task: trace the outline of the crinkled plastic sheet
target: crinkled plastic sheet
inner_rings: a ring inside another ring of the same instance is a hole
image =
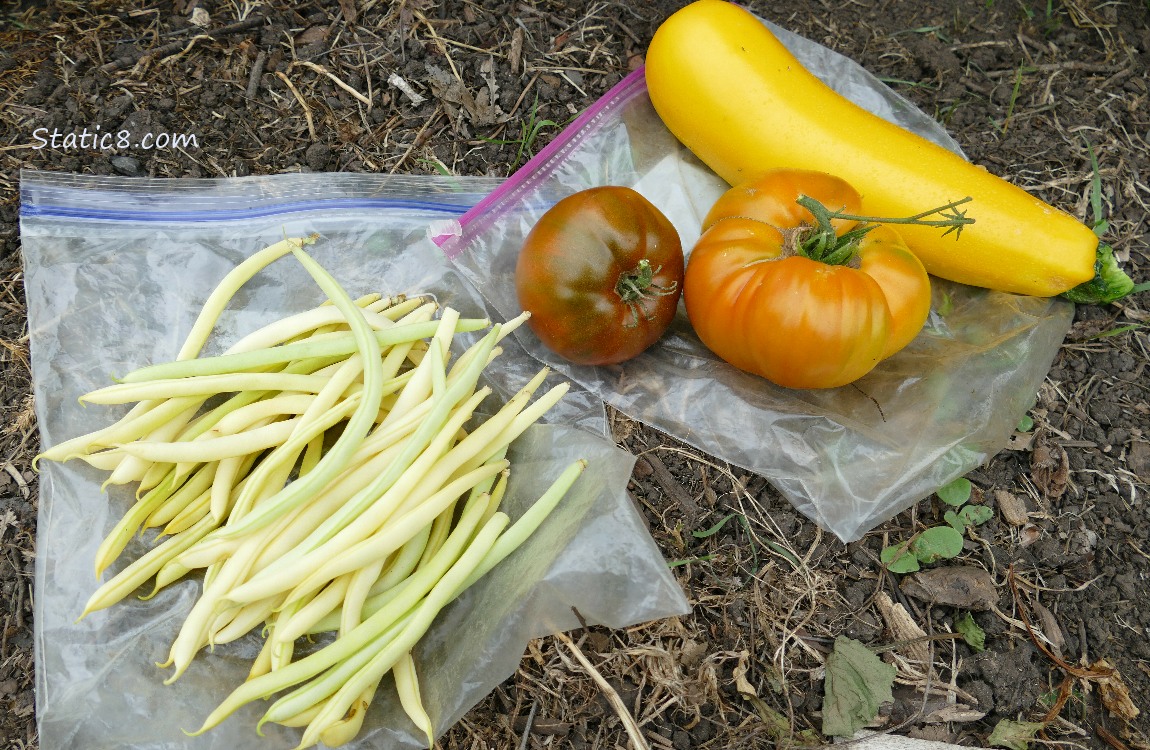
[[[1034,397],[1072,320],[1073,305],[1064,301],[996,293],[935,279],[933,309],[924,331],[911,345],[853,385],[831,390],[787,390],[731,367],[711,354],[694,334],[682,309],[664,340],[636,359],[610,367],[575,367],[547,351],[528,330],[516,334],[527,351],[597,394],[622,412],[733,464],[763,475],[803,514],[850,542],[1000,451]],[[728,186],[678,143],[653,111],[640,74],[622,83],[480,207],[464,216],[454,232],[437,239],[461,270],[505,318],[519,313],[513,274],[518,251],[529,229],[557,198],[592,186],[631,185],[664,211],[678,230],[687,252],[699,237],[702,216]],[[961,154],[944,129],[848,58],[771,25],[804,65],[841,93],[875,113]]]
[[[309,251],[353,293],[429,292],[469,316],[485,316],[484,302],[424,235],[428,223],[460,212],[497,184],[487,179],[394,178],[357,175],[303,175],[231,180],[128,180],[26,172],[22,176],[22,237],[37,412],[43,447],[109,423],[118,413],[105,407],[79,407],[76,397],[137,366],[173,358],[206,294],[233,264],[285,235],[322,234]],[[578,619],[618,627],[685,612],[689,607],[625,492],[634,458],[605,439],[602,403],[577,389],[548,418],[512,446],[513,473],[505,503],[514,517],[576,458],[588,458],[591,466],[535,538],[445,611],[416,653],[425,704],[441,732],[515,670],[529,639],[580,625]],[[97,583],[92,571],[97,544],[130,503],[130,489],[100,490],[103,474],[78,461],[41,465],[36,611],[37,700],[41,747],[56,749],[292,747],[299,731],[268,726],[269,739],[257,738],[253,727],[263,708],[254,704],[197,740],[185,738],[244,677],[259,645],[256,636],[199,655],[188,672],[170,687],[161,684],[168,671],[157,668],[201,586],[197,579],[173,585],[148,602],[133,598],[74,622]],[[216,352],[239,332],[323,301],[322,293],[291,257],[279,260],[245,287],[228,310],[210,347]],[[387,680],[354,747],[416,748],[426,743],[402,713]],[[509,351],[490,369],[497,392],[512,392],[540,366],[508,342]],[[126,553],[133,558],[147,546],[137,539]]]

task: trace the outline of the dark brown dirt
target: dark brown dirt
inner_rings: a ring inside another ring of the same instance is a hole
[[[621,417],[615,423],[617,441],[640,456],[631,485],[658,542],[695,606],[693,615],[616,633],[595,627],[572,636],[621,697],[654,749],[760,747],[797,741],[820,726],[823,659],[839,634],[882,648],[900,669],[895,701],[879,723],[899,733],[983,745],[998,719],[1048,720],[1043,738],[1054,745],[1150,747],[1150,517],[1150,392],[1147,294],[1141,292],[1113,306],[1083,307],[1038,396],[1033,429],[970,476],[982,501],[997,510],[955,562],[989,571],[998,592],[997,607],[973,615],[988,636],[984,654],[947,638],[931,639],[930,667],[916,661],[879,608],[884,593],[931,636],[950,632],[960,611],[910,598],[876,560],[881,548],[943,519],[938,500],[927,499],[858,542],[846,546],[796,514],[760,477],[744,475]],[[0,749],[36,748],[31,618],[38,486],[30,464],[38,445],[31,402],[18,235],[18,169],[31,168],[99,174],[208,177],[310,170],[507,175],[560,129],[544,122],[565,123],[637,65],[659,21],[685,3],[545,0],[514,2],[329,0],[290,4],[163,0],[153,3],[58,1],[0,9],[0,546]],[[857,0],[847,3],[750,2],[759,14],[857,60],[944,124],[972,159],[1083,219],[1090,219],[1091,148],[1098,159],[1107,236],[1137,283],[1150,278],[1148,203],[1150,199],[1150,6],[1143,0],[1097,4],[1068,0]],[[564,643],[548,637],[532,644],[519,671],[440,740],[443,747],[628,747],[618,715]],[[195,133],[198,145],[179,150],[31,148],[37,127],[73,132],[95,125],[134,133]],[[1128,722],[1106,707],[1094,663],[1102,658],[1118,669],[1140,714]],[[416,108],[387,80],[394,71],[427,100]],[[740,676],[759,692],[755,702],[738,690]],[[714,533],[695,537],[732,513],[740,514]],[[311,67],[322,66],[357,95]]]

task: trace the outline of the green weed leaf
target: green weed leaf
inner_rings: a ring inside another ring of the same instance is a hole
[[[960,509],[958,515],[964,522],[965,526],[975,526],[980,525],[990,520],[994,514],[993,510],[987,506],[981,505],[967,505]]]
[[[809,728],[796,732],[788,717],[773,709],[757,696],[752,694],[742,693],[743,697],[754,707],[760,718],[767,733],[779,744],[786,746],[818,747],[823,744],[815,732]]]
[[[1034,740],[1036,733],[1046,725],[1041,722],[1018,722],[1007,719],[1003,719],[998,722],[987,741],[988,745],[1007,748],[1011,750],[1027,750],[1030,741]]]
[[[698,531],[690,532],[694,538],[701,539],[707,538],[719,532],[726,524],[729,520],[739,515],[736,513],[732,513],[723,518],[711,527],[707,529]]]
[[[911,544],[910,549],[922,564],[929,564],[942,559],[949,559],[957,556],[962,552],[963,542],[963,535],[952,526],[938,526],[923,531]]]
[[[985,633],[974,620],[971,612],[967,612],[955,624],[955,628],[958,633],[962,635],[964,641],[973,649],[977,652],[981,652],[985,650]]]
[[[822,710],[823,718],[822,730],[824,735],[849,737],[876,718],[879,707],[885,702],[893,701],[892,687],[896,673],[896,667],[885,663],[862,643],[840,635],[835,641],[834,650],[826,659],[825,691]]]
[[[1088,140],[1086,144],[1091,164],[1092,174],[1090,196],[1090,202],[1093,221],[1092,228],[1096,235],[1100,237],[1109,229],[1109,222],[1105,217],[1102,204],[1102,190],[1099,163],[1091,143]]]
[[[883,548],[880,553],[880,560],[890,572],[903,574],[914,572],[920,569],[918,558],[910,551],[908,541]]]
[[[716,557],[715,553],[692,558],[669,561],[667,563],[668,568],[672,568],[694,563],[699,563],[708,562]]]
[[[936,493],[939,498],[948,505],[956,507],[961,505],[967,501],[970,497],[972,492],[972,485],[970,481],[964,477],[960,477],[938,489]]]
[[[964,533],[968,527],[980,525],[993,518],[993,510],[986,506],[976,505],[966,505],[957,511],[949,510],[944,514],[944,520],[954,529],[960,533]]]
[[[1103,338],[1120,335],[1132,331],[1140,329],[1144,327],[1143,324],[1133,323],[1105,331],[1088,337],[1088,340]]]

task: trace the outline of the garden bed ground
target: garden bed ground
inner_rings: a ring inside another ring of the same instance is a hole
[[[900,669],[894,704],[885,709],[878,726],[904,734],[982,745],[1000,718],[1048,722],[1042,736],[1050,745],[1150,748],[1150,517],[1149,299],[1144,292],[1111,306],[1082,308],[1038,395],[1032,430],[971,475],[977,497],[996,511],[952,565],[977,566],[993,577],[995,608],[973,615],[988,636],[982,654],[949,637],[958,609],[925,604],[877,563],[881,547],[942,521],[940,503],[929,498],[853,544],[844,544],[794,512],[762,478],[719,463],[619,415],[613,422],[617,442],[639,456],[631,487],[667,560],[690,561],[674,568],[695,609],[691,615],[621,631],[593,628],[532,643],[518,671],[440,740],[443,748],[628,747],[619,713],[574,654],[579,650],[606,679],[653,748],[761,747],[819,737],[824,658],[840,634],[883,648]],[[545,0],[510,2],[333,0],[296,3],[167,0],[151,3],[57,1],[0,10],[0,612],[0,749],[36,748],[32,635],[37,481],[30,464],[38,446],[30,383],[17,216],[20,168],[135,176],[205,177],[324,170],[507,176],[570,119],[638,65],[658,22],[684,3]],[[1072,0],[855,0],[845,3],[749,2],[760,15],[853,58],[943,123],[973,160],[1085,220],[1090,218],[1091,148],[1097,157],[1109,239],[1137,283],[1150,278],[1148,203],[1150,199],[1150,7],[1143,1],[1088,3]],[[33,148],[37,127],[75,132],[94,125],[137,133],[195,133],[197,146],[177,150]],[[887,601],[906,605],[910,619],[932,636],[927,663],[919,663],[883,611]],[[1094,665],[1101,659],[1118,669],[1137,714],[1116,704]],[[397,73],[426,100],[417,106],[387,79]],[[744,519],[697,537],[734,512]],[[1013,515],[1009,495],[1025,505],[1026,518]]]

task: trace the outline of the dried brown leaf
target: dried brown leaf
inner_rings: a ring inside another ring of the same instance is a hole
[[[902,581],[901,588],[907,594],[916,598],[936,604],[943,604],[976,611],[987,611],[997,604],[999,593],[990,574],[983,569],[971,566],[948,566],[915,573]]]
[[[449,108],[462,109],[468,122],[473,125],[484,126],[492,125],[508,119],[494,99],[494,93],[489,86],[485,86],[476,93],[472,93],[463,82],[452,74],[434,65],[427,65],[428,76],[428,84],[433,94]]]
[[[300,47],[322,42],[326,39],[331,29],[329,25],[314,25],[307,28],[296,36],[294,40],[295,45]]]
[[[1069,481],[1069,462],[1067,453],[1060,445],[1052,441],[1046,431],[1039,431],[1035,437],[1031,457],[1031,477],[1035,485],[1047,497],[1053,499],[1060,498],[1066,491]]]
[[[749,652],[745,650],[739,653],[737,663],[733,671],[733,677],[736,688],[741,695],[758,698],[757,691],[751,683],[747,680],[746,676],[748,669]]]
[[[697,667],[700,664],[707,653],[707,645],[699,641],[688,638],[682,642],[679,658],[679,662],[685,667],[689,669]]]
[[[1032,603],[1032,609],[1038,621],[1037,626],[1046,637],[1056,654],[1061,655],[1065,640],[1063,632],[1056,618],[1050,610],[1038,602]]]
[[[508,63],[511,74],[516,75],[520,70],[520,66],[522,58],[524,35],[522,27],[516,26],[512,34],[508,56]]]
[[[1010,450],[1023,451],[1029,450],[1032,446],[1034,439],[1034,432],[1024,432],[1016,431],[1009,437],[1006,448]]]
[[[1025,500],[1010,492],[1000,489],[994,491],[995,501],[1004,520],[1012,526],[1019,527],[1023,526],[1029,521],[1029,514]]]
[[[1139,441],[1132,441],[1126,455],[1126,465],[1129,470],[1145,481],[1150,481],[1150,443]]]
[[[344,18],[348,24],[355,24],[358,18],[358,11],[356,5],[355,0],[339,0],[339,5]]]
[[[1099,659],[1092,664],[1091,668],[1101,672],[1110,671],[1109,675],[1097,680],[1101,700],[1105,708],[1116,716],[1126,721],[1133,721],[1140,713],[1139,708],[1133,703],[1127,687],[1121,677],[1120,672],[1116,669],[1105,659]]]

